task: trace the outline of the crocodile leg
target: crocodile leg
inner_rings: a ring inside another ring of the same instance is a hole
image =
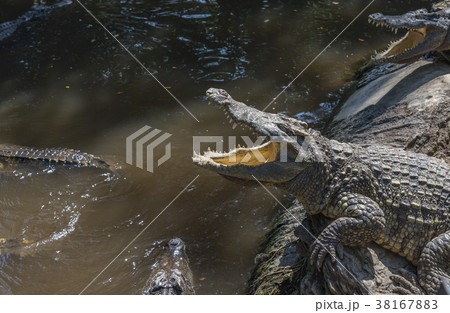
[[[390,276],[391,280],[397,285],[393,287],[392,292],[397,294],[406,295],[420,295],[424,294],[424,293],[415,275],[403,269],[399,269],[400,274],[394,274]]]
[[[443,295],[450,295],[450,279],[443,277],[441,277],[442,283],[440,290],[439,289],[438,294]]]
[[[450,280],[450,277],[446,270],[450,265],[450,231],[448,231],[428,242],[422,251],[417,267],[418,267],[418,277],[420,285],[430,294],[436,294],[440,288],[442,283],[442,277]]]
[[[358,194],[342,193],[336,198],[335,205],[332,205],[324,214],[330,217],[343,216],[335,220],[323,230],[311,247],[311,253],[310,262],[320,270],[328,252],[331,256],[334,263],[336,260],[336,252],[342,251],[342,245],[355,246],[360,246],[372,241],[376,240],[381,233],[385,224],[384,214],[376,202],[367,197]]]

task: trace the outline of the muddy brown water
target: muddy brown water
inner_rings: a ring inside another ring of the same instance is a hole
[[[23,164],[13,167],[6,165],[0,172],[0,237],[28,239],[38,245],[31,255],[6,254],[0,256],[0,294],[78,294],[196,175],[201,176],[86,290],[86,294],[135,294],[145,284],[150,266],[165,240],[178,236],[186,242],[197,294],[241,294],[245,292],[254,257],[280,208],[264,190],[256,186],[241,186],[195,167],[191,161],[193,135],[247,135],[245,131],[237,129],[233,131],[221,111],[207,105],[203,97],[208,87],[224,88],[239,100],[263,109],[370,1],[253,1],[249,4],[243,1],[82,1],[149,69],[199,119],[198,123],[124,52],[76,2],[45,16],[24,23],[11,36],[0,43],[0,142],[40,147],[71,147],[99,155],[112,164],[114,171]],[[322,126],[324,119],[340,101],[340,89],[353,70],[352,66],[398,36],[367,24],[367,14],[379,11],[394,14],[431,5],[429,1],[376,1],[270,108],[270,112],[282,112]],[[172,157],[152,174],[125,163],[125,138],[145,124],[171,134]],[[31,8],[32,1],[0,2],[1,22],[13,20]],[[290,196],[272,187],[272,192],[287,205]]]

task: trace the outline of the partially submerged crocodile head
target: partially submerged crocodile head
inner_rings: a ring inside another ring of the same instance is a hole
[[[185,243],[180,239],[176,237],[167,242],[167,243],[153,265],[151,267],[151,273],[142,292],[143,294],[150,295],[187,295],[194,294],[192,273],[189,267],[189,263],[185,248]]]
[[[210,102],[222,108],[231,118],[233,122],[249,128],[260,137],[259,145],[248,148],[238,148],[224,153],[208,151],[201,155],[194,155],[193,161],[196,165],[213,171],[229,179],[244,182],[258,182],[282,186],[289,190],[291,185],[295,185],[299,175],[313,166],[317,166],[323,157],[322,146],[326,139],[318,132],[308,128],[306,123],[282,114],[275,114],[263,112],[235,100],[224,90],[211,88],[206,92]]]
[[[373,23],[377,26],[384,26],[390,29],[396,33],[400,29],[406,29],[408,33],[399,40],[391,43],[385,51],[377,54],[373,58],[374,62],[378,64],[386,63],[390,62],[395,63],[408,63],[416,60],[428,52],[433,51],[442,51],[450,48],[450,41],[448,37],[450,24],[450,8],[436,12],[428,12],[425,8],[420,10],[412,11],[402,15],[392,16],[387,16],[380,13],[376,13],[369,16],[369,23]]]

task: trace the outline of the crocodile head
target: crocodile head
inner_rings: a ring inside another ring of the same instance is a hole
[[[400,39],[391,43],[385,51],[377,54],[373,58],[375,63],[380,64],[389,62],[396,63],[408,63],[416,60],[428,52],[435,50],[435,51],[446,50],[445,43],[450,23],[448,18],[450,15],[450,11],[429,12],[423,8],[419,10],[410,12],[405,14],[396,16],[386,16],[380,13],[376,13],[369,16],[369,23],[373,23],[377,26],[384,26],[390,29],[396,33],[400,29],[406,29],[407,33]]]
[[[277,184],[284,184],[291,181],[311,165],[317,163],[321,149],[317,146],[316,135],[321,138],[318,132],[308,128],[306,123],[280,114],[265,113],[235,100],[224,90],[211,88],[206,92],[210,102],[224,110],[234,123],[247,127],[259,136],[261,144],[247,148],[238,148],[224,153],[208,151],[200,155],[194,155],[193,160],[196,165],[211,170],[232,180],[237,180],[241,182],[253,182],[257,180],[262,183]]]
[[[142,291],[143,294],[152,295],[182,295],[193,294],[194,291],[192,283],[193,279],[185,249],[185,243],[179,238],[175,237],[167,242],[167,243],[153,265],[151,267],[151,272],[146,284]]]

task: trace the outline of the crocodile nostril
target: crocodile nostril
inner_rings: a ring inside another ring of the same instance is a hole
[[[171,246],[175,247],[182,244],[182,243],[181,239],[177,238],[174,238],[170,240],[168,244]]]

